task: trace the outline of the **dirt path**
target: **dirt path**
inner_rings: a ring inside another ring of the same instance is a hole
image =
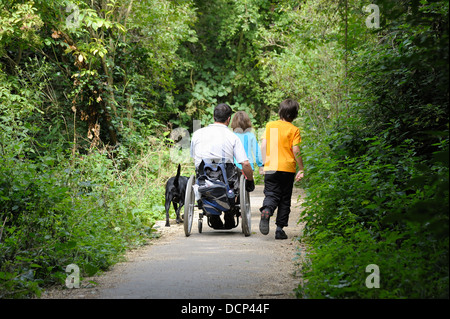
[[[205,217],[202,234],[198,233],[197,224],[197,210],[194,216],[194,223],[190,237],[185,237],[182,223],[178,225],[171,219],[171,227],[164,227],[164,221],[158,222],[161,238],[153,241],[151,245],[129,252],[126,257],[127,261],[115,265],[111,271],[92,279],[98,283],[94,286],[84,280],[80,289],[62,289],[45,292],[41,298],[93,298],[174,299],[185,299],[276,298],[286,299],[295,298],[293,291],[299,284],[298,267],[295,261],[300,243],[294,238],[301,233],[303,225],[298,225],[299,205],[298,198],[302,190],[294,189],[289,227],[284,228],[289,238],[288,240],[274,240],[275,218],[270,219],[270,232],[266,237],[259,232],[259,209],[263,200],[263,186],[258,185],[251,195],[252,223],[252,234],[249,238],[243,235],[240,224],[236,229],[224,231],[214,230],[207,226]]]

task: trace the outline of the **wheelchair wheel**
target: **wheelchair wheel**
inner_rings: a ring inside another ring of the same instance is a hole
[[[188,181],[186,188],[185,198],[184,215],[184,228],[186,237],[190,236],[191,231],[192,227],[194,214],[195,200],[195,196],[193,186],[195,178],[195,175],[191,175],[191,176]]]
[[[242,220],[242,231],[246,237],[251,235],[251,214],[250,199],[249,192],[246,191],[245,186],[246,181],[244,175],[242,174],[240,178],[240,186],[239,184],[240,189],[239,190],[240,194],[239,199],[240,197],[240,208]]]

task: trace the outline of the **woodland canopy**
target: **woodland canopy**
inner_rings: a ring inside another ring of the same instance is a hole
[[[266,122],[277,118],[278,104],[287,97],[299,100],[300,112],[295,122],[302,134],[301,150],[305,168],[305,179],[297,185],[307,191],[301,221],[307,226],[299,238],[309,249],[298,253],[304,283],[295,290],[299,298],[448,298],[449,122],[448,1],[441,0],[301,0],[171,0],[0,0],[0,298],[24,298],[38,296],[48,286],[65,283],[65,265],[78,264],[83,276],[92,276],[119,261],[125,250],[144,244],[155,235],[153,223],[163,217],[164,183],[176,170],[177,163],[172,156],[181,144],[173,133],[178,127],[192,133],[195,119],[203,126],[211,123],[213,106],[223,102],[248,113],[256,130],[264,128]],[[375,264],[380,268],[380,288],[366,288],[366,265]],[[183,161],[183,172],[193,171],[192,162]]]

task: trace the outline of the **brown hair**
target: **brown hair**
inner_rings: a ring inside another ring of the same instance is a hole
[[[252,125],[249,117],[247,113],[243,111],[237,111],[234,116],[231,123],[231,128],[232,128],[234,132],[241,133],[241,129],[243,133],[244,132],[248,129],[252,127]]]
[[[280,118],[286,121],[291,122],[296,118],[298,114],[299,106],[298,102],[292,99],[287,99],[283,101],[280,104],[278,115],[280,116]]]

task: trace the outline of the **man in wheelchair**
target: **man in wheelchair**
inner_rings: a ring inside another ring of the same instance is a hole
[[[195,162],[198,191],[201,196],[198,202],[199,206],[208,217],[208,221],[210,226],[215,229],[230,229],[236,227],[235,217],[239,217],[239,209],[235,208],[236,200],[236,195],[239,194],[239,179],[242,173],[246,178],[246,189],[249,193],[254,190],[253,172],[244,148],[239,138],[232,132],[228,128],[232,113],[231,107],[223,103],[216,106],[214,110],[214,124],[205,127],[194,132],[191,142],[191,156]],[[242,166],[242,170],[238,169],[234,164],[234,157]],[[224,225],[220,217],[223,211],[225,223]]]

